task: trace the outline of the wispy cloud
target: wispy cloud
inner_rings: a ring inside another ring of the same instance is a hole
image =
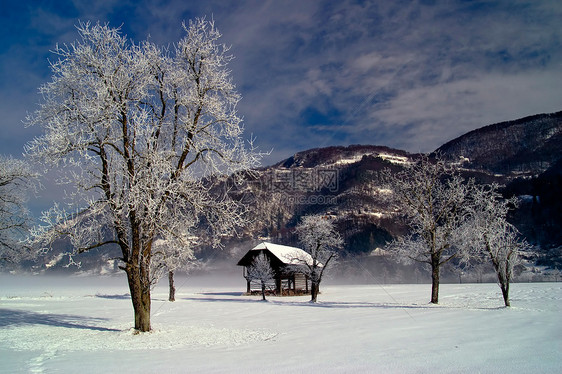
[[[421,2],[344,2],[335,5],[301,8],[297,2],[289,7],[272,9],[272,3],[243,10],[226,29],[233,31],[237,24],[241,30],[232,32],[243,56],[235,71],[242,77],[245,99],[241,106],[251,129],[272,145],[293,143],[295,149],[339,143],[376,143],[405,148],[412,151],[429,151],[455,136],[489,123],[541,112],[561,110],[560,87],[550,82],[560,81],[560,58],[561,31],[556,25],[562,7],[556,3],[502,2],[436,2],[426,5]],[[312,110],[329,119],[324,123],[309,123],[305,115]]]

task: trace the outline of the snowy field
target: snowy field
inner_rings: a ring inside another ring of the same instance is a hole
[[[441,286],[440,305],[429,305],[430,285],[325,285],[316,305],[308,302],[309,297],[269,297],[269,302],[261,302],[259,296],[241,296],[245,286],[243,278],[223,279],[180,278],[176,280],[177,302],[167,302],[167,288],[164,282],[153,290],[152,324],[154,332],[134,335],[130,328],[133,321],[132,307],[124,277],[32,277],[1,275],[0,283],[0,372],[5,373],[369,373],[562,373],[562,283],[521,283],[512,285],[512,308],[504,309],[499,288],[496,284],[445,284]]]

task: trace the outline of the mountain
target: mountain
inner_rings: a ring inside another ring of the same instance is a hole
[[[341,256],[343,264],[353,267],[353,272],[377,273],[382,277],[400,271],[397,264],[384,255],[383,246],[398,235],[405,233],[406,229],[386,197],[389,191],[380,183],[379,172],[385,169],[400,171],[406,163],[414,162],[420,155],[382,146],[364,145],[321,147],[303,151],[270,166],[261,168],[246,174],[243,185],[233,185],[228,178],[220,183],[218,188],[245,204],[253,223],[242,227],[238,237],[224,237],[222,252],[203,244],[199,248],[198,257],[209,263],[217,262],[236,263],[245,252],[261,241],[266,240],[282,244],[299,246],[293,229],[303,215],[315,213],[334,217],[338,230],[345,240],[345,248]],[[510,219],[531,243],[538,247],[536,263],[562,268],[562,193],[562,112],[538,115],[482,127],[448,142],[434,151],[451,162],[459,164],[464,175],[485,183],[498,182],[504,186],[503,193],[507,196],[518,196],[521,203]],[[115,265],[105,260],[102,268],[107,269]]]
[[[487,126],[470,132],[446,143],[435,151],[440,153],[452,160],[458,160],[462,157],[468,158],[465,167],[475,169],[484,170],[496,173],[506,173],[535,174],[546,171],[549,167],[555,164],[561,158],[562,142],[562,111],[557,113],[536,115],[512,121],[503,122]]]
[[[411,160],[415,156],[403,151],[380,146],[360,145],[345,146],[313,149],[297,153],[289,158],[271,166],[259,170],[249,189],[244,189],[244,197],[255,203],[249,206],[255,219],[253,229],[247,234],[251,237],[260,237],[275,238],[289,244],[297,244],[291,230],[297,223],[300,217],[306,214],[319,213],[337,217],[339,228],[346,240],[348,252],[352,253],[369,251],[377,246],[382,246],[402,229],[392,219],[393,215],[377,180],[379,172],[386,168],[399,169],[402,164]],[[370,240],[372,245],[365,245],[364,240]]]
[[[345,241],[345,256],[359,256],[380,253],[382,246],[405,229],[388,203],[378,178],[378,172],[386,168],[397,171],[406,163],[415,161],[418,155],[382,146],[353,145],[313,149],[300,152],[271,166],[260,169],[250,182],[242,187],[239,196],[247,200],[254,223],[246,228],[241,243],[266,239],[289,245],[299,245],[292,229],[304,214],[317,213],[333,216]],[[518,196],[521,203],[510,219],[531,243],[541,249],[537,259],[551,265],[555,263],[562,247],[561,171],[562,167],[562,112],[542,114],[486,126],[449,141],[435,151],[448,161],[460,164],[464,177],[471,177],[482,183],[496,182],[504,186],[502,190],[505,196]]]

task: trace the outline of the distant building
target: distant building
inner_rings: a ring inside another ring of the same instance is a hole
[[[247,268],[252,265],[255,258],[262,253],[266,255],[275,274],[275,280],[267,287],[277,295],[291,295],[309,293],[309,280],[306,275],[307,265],[312,264],[313,259],[308,253],[299,248],[276,244],[263,242],[247,252],[237,264],[239,266],[243,266],[243,274],[247,281],[247,292],[250,293],[254,290],[261,290],[261,284],[252,282],[247,277]]]

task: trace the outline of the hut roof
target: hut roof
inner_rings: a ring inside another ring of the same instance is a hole
[[[243,266],[249,265],[255,256],[255,252],[267,250],[285,265],[303,265],[303,262],[311,266],[313,262],[313,259],[311,255],[300,248],[276,244],[266,242],[262,242],[249,251],[238,263],[238,265]]]

